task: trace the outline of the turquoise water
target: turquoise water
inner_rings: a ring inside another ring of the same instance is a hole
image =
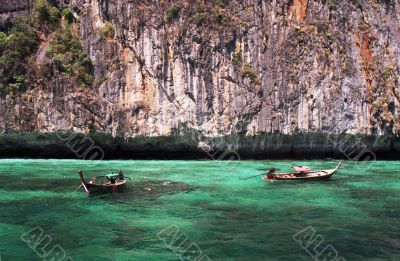
[[[43,260],[20,238],[24,233],[38,226],[44,231],[42,236],[49,235],[52,240],[42,253],[49,253],[53,246],[60,245],[73,260],[179,260],[185,246],[195,243],[202,251],[203,261],[209,260],[314,260],[293,238],[296,233],[310,226],[323,238],[322,248],[330,244],[345,260],[400,260],[400,161],[378,161],[368,170],[366,165],[357,165],[353,162],[344,162],[344,167],[328,181],[316,182],[295,182],[285,181],[270,183],[257,178],[241,182],[240,178],[255,175],[272,166],[285,171],[293,164],[306,164],[316,168],[333,168],[338,162],[330,161],[293,162],[289,161],[242,161],[230,171],[226,171],[216,161],[115,161],[91,162],[75,160],[0,160],[0,256],[2,261],[13,260]],[[110,167],[124,170],[126,176],[132,177],[127,192],[88,198],[82,191],[72,192],[80,185],[77,170],[82,169],[87,177],[107,172]],[[168,246],[169,239],[164,243],[157,234],[168,227],[188,239],[180,248],[176,242],[172,252]]]

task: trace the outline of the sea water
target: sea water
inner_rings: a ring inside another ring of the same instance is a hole
[[[240,179],[263,173],[272,166],[284,172],[294,164],[310,166],[314,169],[330,169],[337,165],[338,161],[242,161],[232,165],[215,161],[136,161],[132,160],[108,161],[54,160],[2,159],[0,163],[0,260],[41,260],[55,256],[54,260],[105,260],[313,260],[323,260],[324,255],[341,260],[400,260],[400,161],[383,161],[360,163],[345,161],[342,168],[328,181],[276,181],[272,183],[263,181],[261,176],[246,180]],[[86,178],[97,175],[108,173],[110,168],[117,170],[121,169],[127,177],[128,190],[120,193],[89,197],[80,189],[74,192],[80,184],[77,170],[82,169]]]

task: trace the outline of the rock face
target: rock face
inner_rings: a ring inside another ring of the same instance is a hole
[[[84,46],[94,65],[94,82],[92,87],[80,87],[64,79],[58,79],[30,88],[25,93],[0,97],[0,130],[49,132],[68,131],[82,133],[99,132],[122,138],[183,136],[196,131],[196,142],[201,142],[201,137],[235,136],[248,141],[251,136],[260,136],[270,133],[293,135],[301,133],[342,133],[389,136],[400,132],[399,104],[400,56],[400,5],[398,0],[319,1],[315,0],[203,1],[182,1],[97,0],[48,1],[59,7],[69,6],[74,12]],[[0,4],[0,17],[10,17],[16,12],[29,12],[30,1],[15,0]],[[248,148],[239,141],[235,141],[236,149]],[[106,35],[103,29],[110,25],[111,29]],[[265,145],[259,153],[269,149]]]
[[[17,17],[21,16],[25,16],[29,14],[31,7],[31,0],[10,0],[6,1],[2,1],[0,4],[0,30],[5,30],[10,27]]]

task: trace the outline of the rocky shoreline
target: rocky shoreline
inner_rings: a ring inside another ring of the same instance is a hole
[[[226,160],[249,159],[324,159],[373,160],[400,159],[400,139],[395,137],[363,135],[331,135],[323,133],[301,133],[293,135],[269,134],[261,134],[254,136],[234,135],[219,137],[203,137],[196,134],[164,137],[139,137],[126,139],[96,132],[89,135],[74,133],[47,133],[21,132],[21,133],[0,134],[0,158],[53,158],[76,159],[205,159]]]
[[[230,147],[244,157],[332,157],[341,155],[319,133],[350,133],[364,135],[367,147],[376,147],[375,140],[381,140],[380,136],[400,135],[400,70],[399,61],[400,45],[398,16],[400,9],[398,1],[363,1],[362,6],[353,1],[192,1],[77,1],[43,0],[33,5],[34,1],[14,0],[0,4],[0,14],[4,17],[18,16],[25,21],[17,23],[11,18],[0,23],[3,30],[2,39],[8,39],[0,52],[6,65],[0,86],[0,130],[49,133],[61,130],[69,130],[79,133],[95,132],[132,138],[131,142],[126,143],[124,138],[105,138],[120,149],[108,144],[104,146],[108,158],[118,154],[139,157],[138,152],[154,151],[154,157],[167,153],[204,155],[203,150],[198,148],[199,140],[178,136],[190,128],[212,137],[227,135],[222,138],[209,139],[211,149]],[[18,143],[14,149],[12,144],[7,146],[8,154],[20,148],[28,155],[47,153],[40,143],[26,149]],[[393,148],[396,139],[389,138],[394,141],[372,150],[387,157],[396,152]],[[48,149],[61,158],[70,154],[61,143],[45,139],[59,150]],[[282,133],[277,136],[265,133]],[[34,21],[28,27],[26,21]]]

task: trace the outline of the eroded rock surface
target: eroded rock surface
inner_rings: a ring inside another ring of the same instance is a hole
[[[69,6],[74,12],[85,48],[94,65],[94,82],[92,87],[81,87],[63,78],[35,85],[22,94],[10,95],[0,98],[0,128],[4,130],[52,132],[69,130],[82,133],[97,132],[128,138],[140,136],[151,137],[184,135],[191,129],[203,135],[215,137],[229,135],[240,137],[276,133],[292,135],[301,132],[313,132],[391,135],[400,132],[399,104],[400,50],[400,6],[398,0],[322,1],[311,0],[267,1],[202,1],[198,3],[191,1],[151,1],[125,0],[119,1],[89,0],[49,1],[60,7]],[[16,12],[29,12],[29,1],[15,0],[0,4],[1,17]],[[114,25],[111,33],[104,35],[103,28],[108,24]],[[180,7],[172,13],[171,5]]]

